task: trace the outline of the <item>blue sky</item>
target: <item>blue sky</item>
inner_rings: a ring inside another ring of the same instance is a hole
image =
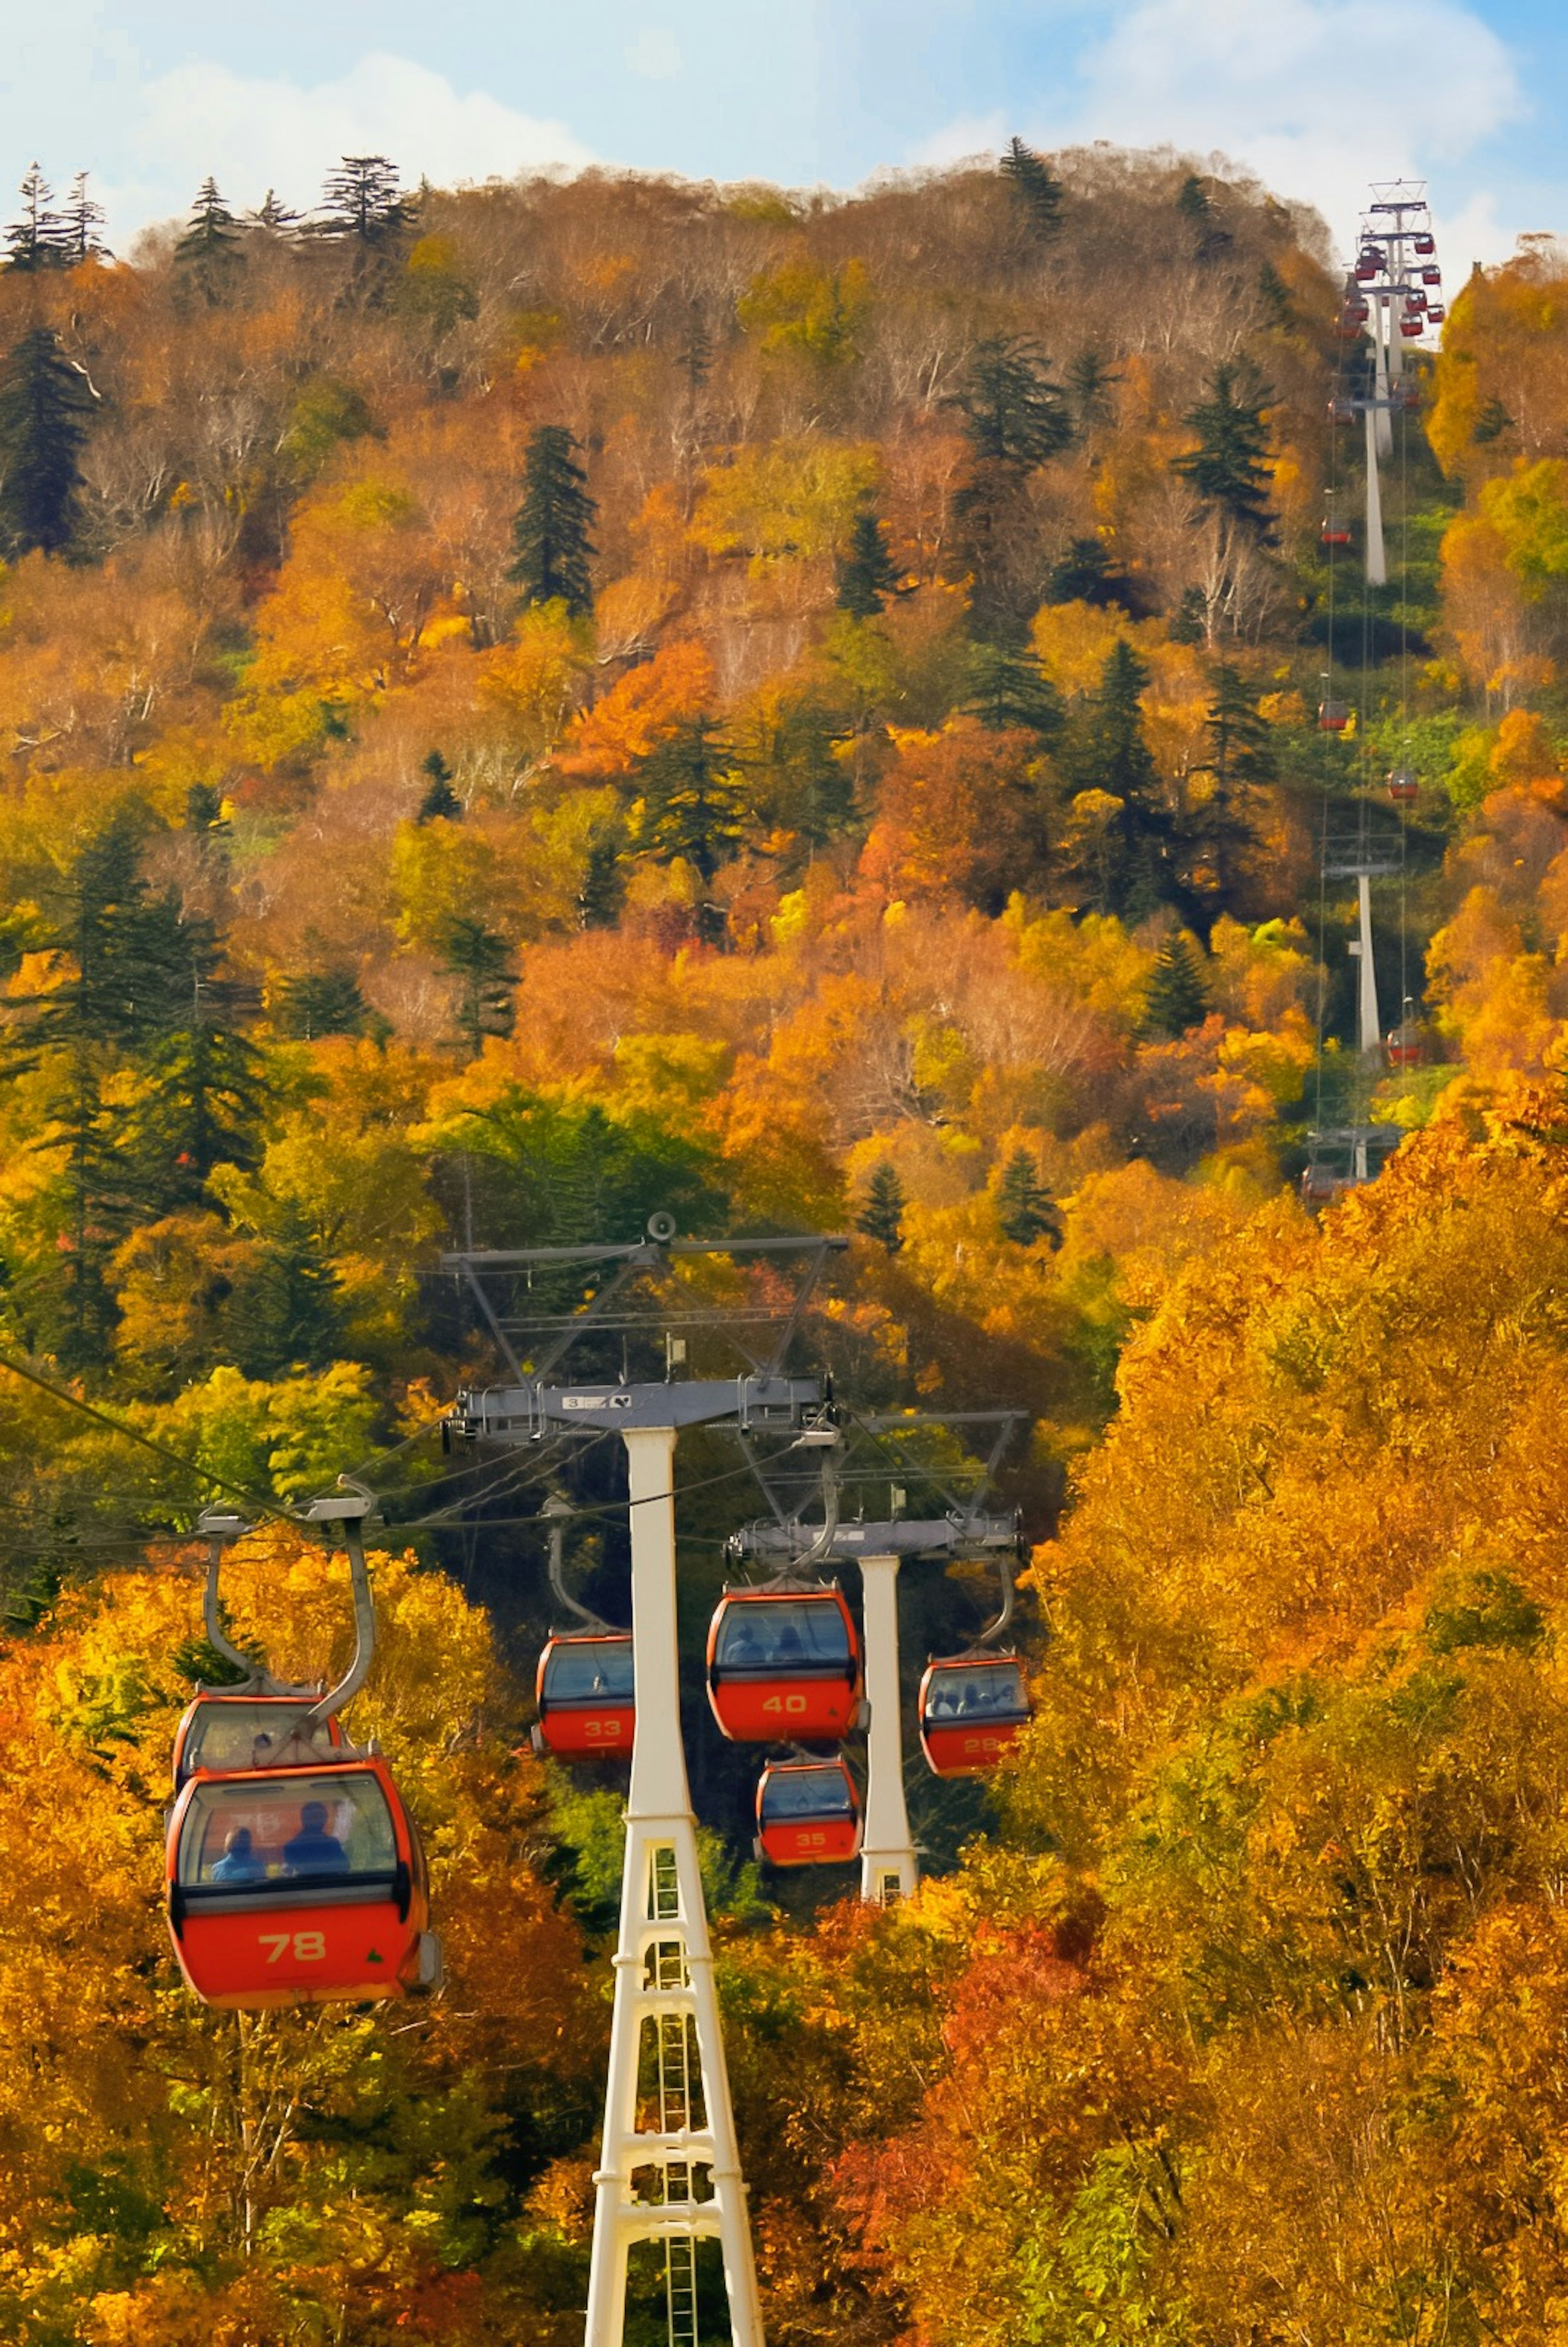
[[[0,69],[0,188],[36,157],[57,184],[90,168],[123,251],[141,226],[182,210],[209,169],[235,203],[253,204],[269,185],[302,208],[340,151],[380,149],[441,182],[592,160],[706,176],[851,187],[877,169],[944,160],[999,144],[1014,128],[1044,147],[1101,138],[1229,154],[1283,192],[1318,202],[1344,242],[1368,179],[1410,173],[1430,179],[1452,282],[1477,259],[1502,258],[1520,231],[1568,231],[1568,163],[1560,129],[1568,98],[1568,0],[267,0],[241,10],[219,0],[81,0],[10,29]]]

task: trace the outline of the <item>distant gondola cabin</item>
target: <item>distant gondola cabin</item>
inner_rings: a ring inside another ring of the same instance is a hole
[[[858,1789],[844,1762],[781,1762],[766,1768],[759,1782],[757,1799],[758,1842],[760,1854],[776,1866],[847,1862],[859,1855],[863,1819]]]
[[[591,1632],[553,1637],[540,1654],[535,1692],[540,1718],[533,1734],[535,1747],[565,1758],[626,1757],[631,1752],[635,1722],[633,1642],[629,1634]]]
[[[1022,1665],[1013,1656],[970,1656],[932,1661],[923,1676],[917,1701],[921,1746],[933,1774],[944,1778],[982,1774],[994,1768],[1031,1717]]]
[[[862,1693],[859,1640],[847,1605],[837,1585],[820,1589],[727,1589],[711,1622],[708,1650],[708,1678],[710,1705],[724,1736],[735,1741],[840,1741],[855,1728]]]

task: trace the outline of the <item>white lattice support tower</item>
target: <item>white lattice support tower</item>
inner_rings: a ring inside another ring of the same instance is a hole
[[[1369,405],[1366,412],[1366,579],[1370,587],[1387,584],[1387,562],[1382,518],[1376,429],[1388,421],[1386,410]]]
[[[1391,458],[1393,449],[1390,379],[1400,362],[1398,328],[1393,313],[1392,297],[1380,289],[1373,289],[1371,303],[1375,355],[1374,390],[1378,404],[1375,411],[1374,443],[1377,455],[1383,459]]]
[[[629,1469],[636,1716],[602,2157],[597,2173],[585,2347],[622,2347],[629,2251],[640,2239],[664,2242],[669,2337],[679,2347],[696,2347],[696,2248],[705,2237],[720,2242],[734,2347],[764,2347],[745,2188],[739,2166],[680,1724],[674,1491],[675,1430],[667,1426],[625,1430]],[[639,2125],[639,2083],[646,2031],[652,2034],[658,2125]]]
[[[861,1857],[861,1897],[865,1901],[884,1905],[912,1893],[919,1881],[918,1860],[911,1839],[904,1789],[897,1584],[901,1557],[895,1553],[861,1557],[867,1694],[871,1713],[868,1744],[868,1795]]]

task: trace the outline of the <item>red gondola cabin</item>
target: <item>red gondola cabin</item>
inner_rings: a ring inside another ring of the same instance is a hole
[[[535,1748],[566,1758],[629,1756],[632,1747],[635,1719],[633,1641],[629,1634],[585,1633],[552,1637],[541,1654],[535,1687],[539,1718],[532,1735]]]
[[[176,1951],[187,1983],[209,2006],[249,2010],[334,2001],[385,2000],[433,1983],[439,1975],[439,1944],[429,1932],[425,1863],[417,1833],[383,1758],[353,1754],[329,1768],[292,1768],[188,1777],[171,1819],[168,1845],[168,1913]]]
[[[721,1730],[730,1740],[838,1742],[857,1726],[861,1696],[861,1668],[858,1638],[844,1598],[836,1585],[817,1590],[727,1589],[712,1619],[708,1647],[708,1699]]]
[[[1320,530],[1320,543],[1329,548],[1348,548],[1352,542],[1351,532],[1347,523],[1332,516],[1328,516],[1323,521]]]
[[[1319,730],[1341,734],[1349,725],[1350,712],[1348,704],[1339,700],[1328,699],[1320,703],[1318,713],[1318,723]]]
[[[937,1777],[949,1778],[984,1773],[994,1768],[1030,1718],[1030,1707],[1021,1664],[1011,1656],[972,1656],[932,1661],[922,1678],[918,1701],[921,1739],[929,1766]]]
[[[174,1788],[178,1794],[188,1776],[198,1772],[230,1774],[272,1765],[296,1734],[303,1736],[305,1717],[320,1696],[315,1691],[296,1696],[235,1693],[209,1690],[199,1695],[185,1711],[177,1728],[172,1764]],[[336,1717],[317,1724],[308,1735],[324,1762],[344,1740]]]
[[[827,1762],[799,1761],[771,1764],[765,1769],[759,1785],[757,1801],[759,1853],[777,1866],[847,1862],[859,1855],[863,1819],[858,1790],[845,1763],[837,1760]]]
[[[1400,331],[1401,337],[1408,340],[1418,338],[1425,331],[1426,319],[1420,309],[1407,309],[1401,314],[1400,320]]]
[[[1441,268],[1433,262],[1422,268],[1420,274],[1420,278],[1423,284],[1429,287],[1439,286],[1442,281]]]
[[[1413,241],[1415,253],[1423,258],[1436,254],[1435,239],[1430,232],[1422,231],[1416,234]]]
[[[1407,1012],[1406,1018],[1385,1038],[1385,1054],[1390,1071],[1402,1071],[1420,1066],[1425,1059],[1425,1039],[1420,1023]]]
[[[1420,788],[1419,779],[1413,770],[1408,767],[1399,767],[1387,774],[1386,785],[1390,799],[1396,804],[1406,805],[1414,803],[1419,799]]]

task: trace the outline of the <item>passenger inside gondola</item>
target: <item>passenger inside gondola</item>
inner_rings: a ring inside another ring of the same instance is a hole
[[[249,1781],[244,1777],[198,1784],[180,1836],[178,1879],[189,1890],[268,1889],[314,1878],[335,1881],[391,1878],[397,1863],[394,1831],[386,1799],[373,1776],[314,1777],[302,1788],[277,1776]]]
[[[250,1829],[241,1826],[229,1835],[223,1855],[212,1867],[210,1878],[214,1884],[240,1885],[259,1881],[265,1878],[265,1867],[254,1852]]]
[[[634,1700],[634,1673],[632,1642],[628,1639],[589,1639],[578,1644],[568,1636],[555,1641],[551,1650],[546,1691],[552,1703],[575,1703],[596,1700],[629,1704]]]
[[[794,1672],[841,1668],[850,1661],[850,1645],[843,1617],[837,1604],[809,1600],[793,1603],[769,1599],[762,1603],[730,1602],[721,1624],[714,1660],[719,1670],[778,1671],[783,1676]]]
[[[927,1717],[933,1720],[960,1720],[1016,1716],[1026,1705],[1016,1664],[1003,1667],[984,1667],[960,1681],[954,1672],[935,1673],[926,1706]]]

